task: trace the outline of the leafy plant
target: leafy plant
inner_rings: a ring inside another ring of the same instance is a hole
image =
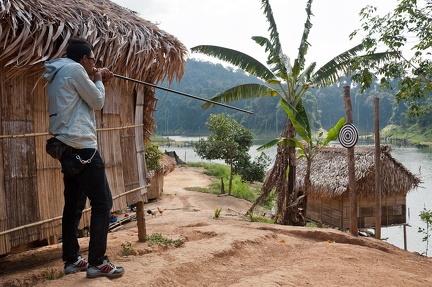
[[[180,239],[175,240],[166,238],[161,235],[162,234],[156,233],[147,236],[148,245],[150,246],[154,245],[169,246],[173,245],[174,247],[178,247],[182,246],[184,242]]]
[[[214,218],[219,218],[220,216],[220,214],[222,210],[222,208],[217,208],[216,206],[214,213]]]
[[[254,222],[270,223],[271,224],[275,223],[275,220],[266,218],[265,217],[255,216],[252,211],[248,211],[247,213],[249,221]]]
[[[157,144],[153,144],[149,145],[146,145],[145,150],[145,157],[147,168],[150,171],[155,170],[161,167],[160,165],[160,161],[163,157],[164,153],[160,151]]]
[[[425,207],[420,213],[420,217],[422,222],[423,222],[426,224],[426,228],[419,227],[418,232],[423,234],[424,236],[422,239],[423,242],[426,242],[426,249],[424,254],[427,256],[428,254],[429,238],[430,240],[431,235],[430,233],[432,221],[432,211],[428,210],[427,211]]]
[[[124,255],[122,256],[137,255],[137,253],[133,248],[130,242],[126,242],[125,244],[121,244],[121,246],[123,250],[122,254]]]
[[[60,271],[56,269],[53,268],[49,268],[51,269],[45,270],[42,273],[43,278],[47,280],[55,280],[63,277],[64,275],[64,271]]]
[[[228,194],[231,195],[233,177],[239,167],[251,164],[250,163],[250,156],[248,152],[253,142],[253,133],[244,127],[228,115],[222,114],[217,115],[212,113],[206,123],[207,128],[212,132],[206,139],[201,139],[194,144],[194,149],[198,156],[204,159],[211,160],[219,159],[224,161],[230,168]]]

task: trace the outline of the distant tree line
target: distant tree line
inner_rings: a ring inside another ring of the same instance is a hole
[[[312,89],[305,95],[303,102],[308,113],[312,129],[317,130],[321,128],[328,130],[333,127],[337,120],[345,116],[342,86],[351,85],[351,96],[353,112],[353,121],[361,134],[372,134],[374,122],[373,116],[374,110],[373,102],[375,97],[380,97],[380,127],[383,128],[388,125],[394,125],[403,126],[416,124],[421,127],[429,126],[432,122],[431,112],[415,117],[408,117],[408,106],[403,102],[397,103],[395,96],[398,88],[398,81],[390,82],[392,88],[382,90],[378,84],[374,84],[362,94],[357,86],[352,82],[350,77],[340,79],[339,83],[326,88]],[[214,107],[207,110],[202,109],[201,106],[204,102],[157,89],[156,94],[158,101],[155,117],[156,123],[156,133],[160,135],[205,135],[209,133],[205,123],[211,114],[225,113],[233,118],[239,123],[257,135],[278,136],[283,126],[282,119],[287,116],[279,105],[278,107],[279,97],[273,99],[265,98],[245,100],[229,103],[229,105],[252,111],[252,115],[222,107]],[[256,83],[260,80],[241,71],[225,67],[223,65],[200,61],[192,59],[187,61],[186,71],[180,82],[172,83],[169,88],[196,96],[208,99],[230,87],[246,83]],[[424,105],[432,106],[431,97],[424,99]],[[167,87],[165,82],[160,85]]]

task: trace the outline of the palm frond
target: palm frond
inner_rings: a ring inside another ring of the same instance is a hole
[[[333,128],[331,128],[327,134],[327,136],[322,145],[322,148],[328,145],[329,142],[335,140],[338,138],[339,132],[343,125],[345,124],[346,120],[345,118],[341,118],[336,124]]]
[[[356,57],[358,53],[364,50],[364,44],[359,44],[335,57],[320,68],[315,72],[311,79],[311,82],[318,87],[328,86],[335,83],[339,78],[341,73],[348,75],[351,64],[351,61]]]
[[[298,78],[299,80],[300,81],[304,83],[309,82],[309,80],[313,74],[316,66],[316,62],[312,62],[306,69],[305,68],[299,76]]]
[[[373,62],[377,65],[384,63],[390,60],[400,58],[400,53],[396,51],[392,52],[384,52],[380,53],[368,54],[358,56],[354,54],[351,54],[352,49],[336,57],[330,61],[318,70],[312,77],[311,82],[318,87],[327,86],[333,84],[338,80],[341,75],[349,75],[351,72],[351,67],[354,61],[360,61],[367,60]]]
[[[277,80],[274,74],[264,65],[254,58],[248,55],[238,51],[224,47],[208,45],[200,45],[192,48],[191,49],[192,52],[203,53],[203,54],[217,58],[233,65],[263,80],[268,81]]]
[[[266,149],[268,149],[280,143],[284,138],[277,138],[275,139],[274,139],[269,142],[264,144],[257,148],[257,151],[262,151]]]
[[[297,105],[297,109],[292,105],[288,102],[283,99],[282,98],[279,102],[282,107],[290,119],[295,128],[295,129],[299,136],[309,144],[311,143],[311,132],[308,118],[305,110],[301,102]]]
[[[312,23],[311,23],[310,19],[313,14],[312,13],[311,7],[312,3],[313,0],[309,0],[306,7],[307,17],[306,21],[304,25],[304,29],[301,41],[300,43],[298,57],[297,56],[299,66],[301,71],[304,67],[305,61],[305,57],[310,46],[310,43],[308,42],[308,38],[310,31],[312,27]]]
[[[284,74],[287,74],[286,66],[283,65],[284,61],[283,62],[284,56],[279,38],[279,35],[276,23],[274,19],[272,10],[268,0],[262,0],[262,8],[267,19],[270,25],[268,31],[270,31],[270,41],[272,44],[273,50],[272,48],[271,52],[268,57],[268,62],[274,63],[279,70]]]
[[[240,85],[229,89],[217,95],[210,99],[215,102],[230,102],[238,100],[242,100],[252,98],[264,97],[271,96],[275,96],[280,95],[278,91],[268,86],[261,84],[243,84],[245,85]],[[200,107],[206,109],[211,107],[215,105],[207,102]]]

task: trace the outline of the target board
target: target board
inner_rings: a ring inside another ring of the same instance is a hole
[[[345,123],[340,130],[338,135],[340,144],[344,147],[347,148],[354,147],[356,144],[358,140],[358,133],[357,129],[353,124],[349,123]]]

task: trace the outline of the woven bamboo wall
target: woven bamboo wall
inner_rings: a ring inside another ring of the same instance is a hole
[[[0,123],[2,139],[0,137],[0,179],[4,184],[0,184],[0,254],[6,254],[14,247],[31,242],[61,235],[61,218],[63,207],[63,176],[59,162],[51,158],[45,151],[45,143],[50,136],[46,134],[48,127],[47,101],[44,80],[37,81],[34,75],[27,74],[19,78],[5,79],[6,69],[2,69],[0,75]],[[114,199],[114,210],[122,209],[133,202],[146,200],[146,196],[141,196],[139,188],[147,184],[144,145],[144,136],[148,134],[147,130],[153,130],[144,126],[128,127],[138,124],[144,124],[144,113],[148,108],[144,100],[144,91],[139,92],[121,87],[114,80],[112,85],[106,88],[106,102],[103,110],[96,113],[98,133],[98,148],[105,163],[107,176]],[[85,210],[79,227],[89,226],[90,218],[90,210]],[[10,135],[23,135],[30,134],[24,137],[6,137]],[[134,189],[138,191],[125,194]],[[4,63],[0,62],[0,67],[4,67]],[[154,103],[150,102],[153,109]],[[152,118],[152,114],[146,116]],[[10,232],[14,228],[18,230]]]
[[[348,194],[346,194],[333,198],[324,198],[312,197],[308,198],[307,216],[308,218],[343,230],[344,229],[349,228],[350,220],[350,202]],[[381,222],[382,226],[387,226],[404,223],[406,222],[406,198],[404,194],[396,194],[382,198],[382,215]],[[375,197],[364,197],[359,199],[357,204],[358,210],[358,228],[369,228],[375,226]]]

